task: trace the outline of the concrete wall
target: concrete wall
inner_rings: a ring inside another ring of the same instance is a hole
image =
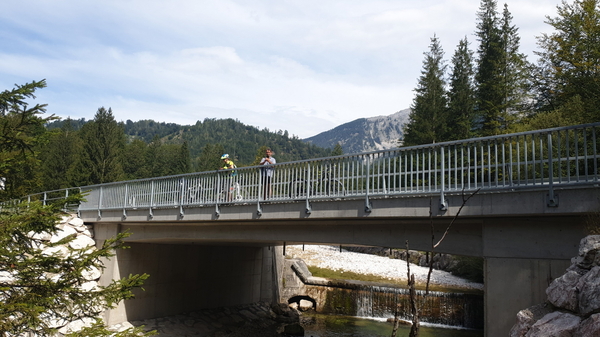
[[[135,290],[136,298],[126,301],[105,315],[108,324],[114,324],[129,320],[136,320],[159,317],[209,308],[230,306],[253,303],[261,301],[270,303],[277,300],[281,276],[281,247],[265,247],[180,245],[171,244],[127,243],[132,248],[118,251],[116,256],[106,263],[107,268],[99,282],[104,285],[130,274],[148,273],[150,277],[143,286],[144,290]],[[117,230],[118,226],[109,225],[106,227],[100,226],[95,230],[98,243]]]
[[[543,302],[547,301],[545,290],[553,279],[562,275],[570,265],[570,260],[515,259],[511,258],[486,258],[484,268],[484,293],[485,337],[500,337],[508,336],[511,328],[516,322],[516,316],[519,311]]]

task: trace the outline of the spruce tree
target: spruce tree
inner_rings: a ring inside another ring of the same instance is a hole
[[[475,96],[473,61],[473,52],[469,50],[467,37],[466,37],[459,42],[459,44],[452,59],[452,71],[449,82],[448,103],[448,122],[447,139],[451,140],[472,138],[473,134],[475,100]]]
[[[123,129],[115,120],[110,107],[107,111],[104,107],[98,109],[93,120],[89,123],[84,125],[81,130],[84,147],[83,153],[85,168],[89,173],[88,184],[97,184],[118,181],[124,178],[122,163],[122,156],[125,143],[125,135]]]
[[[75,186],[69,179],[69,174],[81,155],[82,146],[82,142],[78,134],[74,131],[71,123],[71,119],[67,119],[60,129],[53,130],[49,132],[48,143],[42,147],[43,151],[40,151],[40,155],[43,177],[43,189],[47,191],[52,190]]]
[[[500,118],[501,110],[503,109],[504,95],[502,89],[503,80],[500,72],[502,61],[504,56],[501,33],[499,26],[499,20],[496,9],[497,5],[496,0],[481,0],[480,9],[477,15],[477,30],[476,35],[479,41],[477,67],[475,78],[476,82],[476,101],[477,127],[479,134],[484,136],[500,134],[501,123]]]
[[[424,53],[425,59],[423,62],[423,68],[417,86],[415,90],[416,94],[411,107],[411,112],[409,115],[409,120],[404,129],[403,146],[433,143],[444,141],[444,137],[446,133],[447,121],[447,99],[445,89],[445,81],[444,76],[446,67],[443,60],[443,52],[438,38],[435,35],[431,40],[430,48],[428,52]]]
[[[541,110],[548,111],[560,108],[578,101],[583,105],[583,113],[579,116],[564,116],[575,123],[583,123],[600,121],[600,72],[598,65],[600,61],[600,0],[574,0],[571,5],[564,0],[561,6],[557,6],[557,17],[547,17],[546,23],[554,27],[554,32],[538,36],[538,44],[541,50],[536,53],[539,57],[536,80],[537,101]]]
[[[512,16],[505,3],[501,21],[501,38],[503,50],[500,67],[500,72],[502,80],[501,92],[504,98],[499,117],[500,128],[504,134],[510,130],[511,126],[523,117],[532,96],[530,93],[531,88],[530,77],[530,66],[524,54],[520,52],[520,38],[518,34],[518,28],[512,24]]]
[[[43,118],[39,116],[46,112],[46,104],[37,104],[30,106],[29,99],[35,99],[35,91],[47,86],[45,80],[18,85],[13,89],[0,92],[0,178],[5,179],[5,186],[0,192],[0,199],[8,199],[20,197],[27,194],[39,191],[41,187],[41,176],[39,168],[38,151],[40,145],[44,142],[45,124],[50,121],[56,119],[53,115]]]

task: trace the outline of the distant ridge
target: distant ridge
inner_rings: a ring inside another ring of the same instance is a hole
[[[411,109],[405,109],[390,115],[357,119],[311,137],[303,140],[303,141],[325,148],[332,148],[339,142],[345,154],[359,153],[372,151],[389,149],[398,147],[398,142],[403,136],[402,130],[408,118]]]

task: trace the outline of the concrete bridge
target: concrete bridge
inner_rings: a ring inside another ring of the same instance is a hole
[[[286,245],[305,244],[362,245],[403,248],[407,240],[412,250],[431,250],[433,227],[436,242],[451,223],[450,232],[435,252],[484,257],[485,263],[485,336],[507,336],[518,311],[546,300],[545,289],[552,279],[562,274],[576,254],[579,241],[585,234],[585,217],[600,208],[600,176],[598,172],[598,130],[600,123],[451,142],[274,165],[275,173],[268,187],[260,167],[241,168],[234,171],[208,172],[82,187],[88,194],[87,201],[78,207],[80,217],[93,226],[98,243],[128,229],[132,234],[127,240],[132,248],[118,253],[104,273],[104,283],[130,273],[148,273],[152,276],[136,299],[125,303],[110,313],[109,322],[156,317],[205,308],[263,301],[278,301],[282,275],[282,261]]]

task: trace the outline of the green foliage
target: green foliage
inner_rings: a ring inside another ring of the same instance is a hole
[[[40,117],[46,110],[46,104],[35,104],[32,108],[27,100],[35,98],[35,91],[46,86],[45,79],[17,86],[13,89],[0,92],[0,177],[6,178],[6,189],[0,191],[0,199],[7,199],[19,197],[40,187],[39,163],[37,159],[37,147],[43,144],[45,140],[44,135],[46,131],[43,125],[56,118],[52,116],[44,118]]]
[[[476,36],[480,42],[478,50],[478,61],[475,79],[477,84],[476,95],[476,110],[480,122],[478,126],[479,134],[485,136],[507,133],[512,123],[516,122],[517,112],[527,100],[526,89],[527,91],[528,66],[524,55],[519,52],[519,38],[517,34],[517,29],[512,23],[512,17],[506,5],[500,18],[497,9],[497,2],[493,0],[482,0],[478,14],[478,19]]]
[[[483,269],[484,259],[480,257],[456,256],[455,257],[457,264],[450,269],[451,273],[457,276],[462,277],[469,280],[474,282],[483,283],[484,279]]]
[[[475,100],[475,96],[473,61],[473,52],[468,49],[468,42],[465,37],[459,44],[452,59],[452,72],[450,76],[450,88],[448,92],[448,121],[447,140],[467,139],[473,137],[473,132]]]
[[[87,168],[88,175],[87,180],[87,184],[97,184],[118,181],[124,178],[122,163],[123,149],[125,145],[125,139],[123,130],[115,120],[111,108],[107,110],[101,106],[98,110],[93,121],[83,126],[81,130],[81,137],[83,141],[83,162]]]
[[[338,141],[338,144],[337,142],[332,150],[330,155],[333,156],[337,156],[345,154],[340,143]]]
[[[43,186],[43,190],[53,190],[70,187],[77,183],[77,178],[72,176],[78,172],[75,167],[78,159],[81,155],[83,147],[82,141],[73,128],[68,118],[62,125],[60,129],[55,129],[49,132],[47,137],[48,141],[42,148],[39,157],[43,164],[41,165]]]
[[[65,202],[69,204],[76,203],[82,199],[78,196],[73,196],[66,200],[62,200],[59,205],[43,205],[38,202],[17,205],[11,208],[4,207],[0,215],[0,269],[4,274],[0,286],[0,331],[5,335],[18,335],[30,333],[40,336],[52,336],[57,330],[50,325],[52,319],[70,321],[86,318],[96,319],[105,309],[114,307],[122,300],[134,297],[132,290],[141,286],[148,275],[132,275],[92,291],[81,288],[87,281],[82,273],[91,269],[104,269],[103,260],[114,255],[114,249],[124,248],[122,239],[129,234],[123,233],[112,239],[106,241],[101,248],[93,250],[87,248],[73,249],[68,243],[76,238],[70,235],[55,243],[41,239],[47,234],[57,233],[56,223],[63,214],[59,209]],[[44,250],[59,246],[64,247],[54,253]],[[100,327],[91,328],[89,336],[93,336],[92,331],[99,331]]]
[[[446,115],[447,101],[445,90],[445,82],[444,78],[445,66],[443,60],[443,52],[438,38],[434,36],[431,40],[430,48],[429,52],[425,53],[426,56],[418,83],[418,87],[415,89],[416,93],[407,124],[404,131],[404,146],[434,143],[442,141],[446,131],[447,119]]]
[[[600,69],[598,65],[600,61],[600,0],[574,0],[571,5],[565,1],[557,8],[559,16],[552,18],[548,16],[546,22],[556,30],[551,34],[542,34],[537,40],[541,50],[537,53],[540,58],[537,70],[536,85],[540,109],[546,111],[556,109],[570,102],[575,96],[579,96],[583,106],[582,113],[573,123],[586,123],[600,120]]]

